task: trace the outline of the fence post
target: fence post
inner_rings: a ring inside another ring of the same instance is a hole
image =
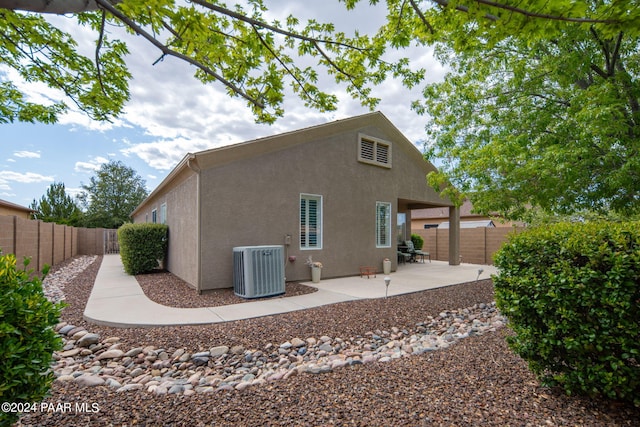
[[[488,227],[485,227],[483,231],[483,263],[486,264],[487,264],[487,233]]]
[[[14,215],[13,218],[13,233],[12,231],[13,237],[13,244],[12,253],[15,254],[17,250],[17,216]]]
[[[434,259],[437,260],[439,260],[438,255],[438,236],[437,227],[434,229],[436,230],[434,234],[435,234],[435,255]]]

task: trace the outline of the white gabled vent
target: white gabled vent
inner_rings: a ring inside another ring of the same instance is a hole
[[[284,251],[283,246],[246,246],[244,247],[234,247],[233,252],[234,274],[233,273],[234,289],[234,293],[239,296],[246,298],[257,298],[277,295],[285,293],[284,258]]]
[[[383,167],[386,168],[391,168],[392,159],[391,152],[391,143],[377,138],[371,137],[361,134],[359,134],[358,145],[358,160],[361,162]]]

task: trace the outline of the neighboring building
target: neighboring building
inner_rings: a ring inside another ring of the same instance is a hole
[[[460,220],[460,229],[469,228],[496,228],[495,223],[491,220],[464,221]],[[450,222],[446,221],[439,224],[436,228],[445,229],[449,229],[449,223]]]
[[[447,210],[451,203],[443,199],[426,183],[425,175],[436,168],[424,160],[421,153],[383,114],[377,112],[274,136],[186,155],[164,180],[132,214],[134,221],[166,223],[169,227],[169,247],[166,268],[199,291],[231,287],[233,283],[233,248],[240,246],[285,245],[286,280],[310,280],[310,269],[305,263],[308,257],[323,263],[322,278],[358,275],[360,266],[372,266],[381,271],[383,259],[388,258],[397,266],[397,239],[408,239],[410,231],[401,223],[411,224],[411,210],[432,207],[442,207]],[[455,209],[451,209],[454,223],[458,220]],[[460,258],[455,254],[451,263],[457,265]],[[398,230],[404,230],[404,235],[398,235]]]
[[[419,209],[412,211],[411,218],[411,230],[417,230],[439,227],[440,228],[448,228],[449,214],[448,208],[429,208],[427,209]],[[469,200],[466,200],[460,208],[460,228],[490,227],[511,227],[522,224],[500,220],[499,216],[489,216],[472,213],[473,206]]]
[[[29,219],[31,213],[36,212],[29,208],[0,199],[0,215],[12,216],[16,216],[22,218]]]

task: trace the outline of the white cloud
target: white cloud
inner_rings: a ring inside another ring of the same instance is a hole
[[[100,169],[101,165],[110,161],[108,159],[100,156],[98,156],[86,162],[79,161],[75,163],[74,169],[76,172],[87,173],[92,173]]]
[[[14,154],[15,157],[24,158],[40,158],[41,156],[40,151],[35,152],[31,151],[15,151]]]
[[[30,102],[39,103],[45,105],[53,105],[55,101],[63,98],[64,94],[62,91],[48,87],[46,84],[39,82],[26,82],[16,70],[5,65],[0,65],[0,74],[4,74],[6,76],[6,80],[10,81],[20,90],[26,95],[26,100]]]
[[[5,185],[10,182],[26,183],[49,182],[55,181],[53,176],[47,176],[36,173],[28,172],[24,173],[4,170],[0,172],[0,185]]]
[[[84,191],[82,188],[70,187],[72,188],[66,187],[65,186],[65,191],[70,197],[74,198]]]
[[[137,144],[125,149],[121,150],[122,154],[126,156],[134,154],[144,161],[153,168],[160,170],[171,170],[187,153],[200,151],[215,147],[215,143],[210,141],[181,138],[176,139]]]
[[[70,106],[69,110],[64,114],[59,117],[58,124],[71,126],[71,131],[77,130],[75,128],[102,132],[125,126],[125,123],[119,119],[114,119],[110,122],[99,122],[91,119],[83,112],[71,106]]]

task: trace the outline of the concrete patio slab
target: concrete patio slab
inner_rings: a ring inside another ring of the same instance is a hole
[[[318,283],[303,283],[318,288],[318,292],[291,297],[266,299],[225,306],[202,308],[174,308],[155,303],[147,298],[134,276],[127,275],[124,271],[119,255],[105,255],[102,262],[84,312],[85,319],[96,324],[118,327],[150,327],[217,323],[278,314],[347,301],[372,298],[384,298],[386,289],[383,274],[368,278],[358,276],[324,280]],[[401,265],[396,272],[390,274],[389,296],[404,294],[476,280],[487,278],[496,273],[495,266],[464,264],[452,267],[445,262],[434,261],[430,263],[418,263]]]

